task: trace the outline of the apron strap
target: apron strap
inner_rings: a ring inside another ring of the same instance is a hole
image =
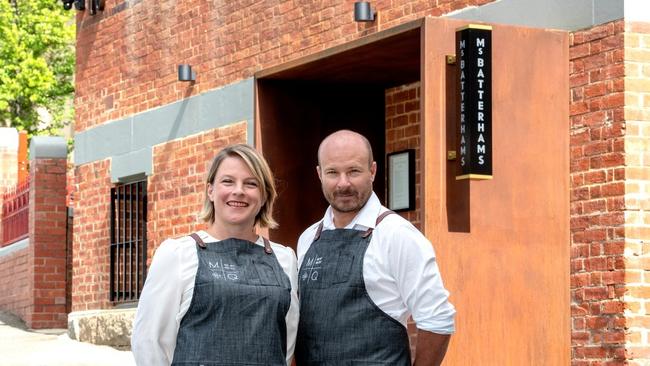
[[[264,249],[266,254],[273,254],[273,251],[271,247],[270,243],[268,239],[264,237],[262,237],[264,242]]]
[[[202,249],[206,249],[206,245],[204,242],[197,233],[193,233],[189,235],[195,240],[196,244]],[[273,254],[273,250],[272,249],[269,241],[267,238],[263,237],[264,245],[264,249],[267,255],[268,254]]]
[[[195,240],[196,244],[202,249],[206,249],[206,245],[204,242],[197,233],[193,233],[189,235]]]
[[[395,214],[395,212],[391,210],[388,210],[379,215],[376,221],[376,226],[378,226],[385,217],[391,214]],[[361,236],[364,238],[366,238],[372,234],[373,228],[368,228],[368,230]]]
[[[395,212],[391,210],[388,210],[379,215],[376,222],[376,226],[380,224],[385,217],[391,214],[396,214]]]
[[[317,228],[317,230],[313,240],[314,242],[318,240],[319,239],[322,232],[323,226],[323,222],[322,220]]]

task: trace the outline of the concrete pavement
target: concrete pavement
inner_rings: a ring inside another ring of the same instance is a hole
[[[65,329],[37,331],[25,329],[24,324],[14,316],[6,313],[0,313],[0,366],[128,366],[135,365],[131,351],[120,351],[110,347],[95,345],[70,339]]]

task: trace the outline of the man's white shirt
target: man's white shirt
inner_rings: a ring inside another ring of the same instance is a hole
[[[382,206],[374,191],[368,201],[358,214],[346,228],[365,231],[369,228],[374,228],[363,262],[363,276],[368,294],[373,302],[384,312],[406,326],[408,317],[412,315],[418,329],[440,334],[452,334],[455,330],[455,308],[448,300],[449,292],[444,288],[432,244],[411,223],[398,215],[389,215],[375,228],[378,215],[389,209]],[[320,220],[303,232],[298,241],[298,269],[314,238]],[[323,218],[323,230],[331,230],[335,229],[332,217],[332,209],[330,205]]]

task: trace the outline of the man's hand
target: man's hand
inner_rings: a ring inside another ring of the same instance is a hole
[[[440,366],[445,356],[450,339],[450,335],[438,334],[418,329],[417,336],[416,354],[414,366]]]

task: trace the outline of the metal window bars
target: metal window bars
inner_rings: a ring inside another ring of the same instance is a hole
[[[147,223],[147,185],[145,180],[131,183],[119,185],[111,189],[110,246],[110,300],[116,303],[132,302],[138,299],[143,286],[146,275],[147,245],[146,235]]]

